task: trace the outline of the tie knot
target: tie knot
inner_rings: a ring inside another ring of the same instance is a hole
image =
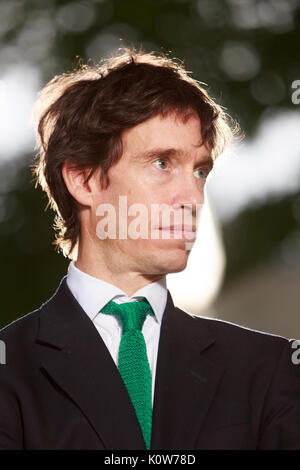
[[[101,311],[102,313],[117,316],[120,320],[122,324],[123,333],[129,330],[140,330],[141,332],[147,314],[154,315],[154,313],[148,301],[145,298],[141,300],[129,302],[118,304],[113,301],[108,302],[105,306]]]

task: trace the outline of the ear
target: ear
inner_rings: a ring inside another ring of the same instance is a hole
[[[80,169],[72,168],[71,162],[68,158],[62,165],[62,175],[65,183],[69,192],[77,202],[81,205],[86,206],[92,206],[93,194],[92,185],[90,184],[91,180],[95,174],[95,172],[90,180],[86,184],[85,181],[89,174],[91,169],[89,168]]]

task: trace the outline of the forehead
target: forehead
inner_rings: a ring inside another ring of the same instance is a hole
[[[132,128],[125,131],[122,136],[123,148],[124,153],[132,152],[147,151],[154,147],[160,147],[165,146],[166,148],[171,146],[183,151],[194,151],[202,145],[201,138],[201,124],[198,115],[194,114],[189,115],[187,119],[180,115],[173,113],[166,116],[159,115],[151,118],[144,122]]]

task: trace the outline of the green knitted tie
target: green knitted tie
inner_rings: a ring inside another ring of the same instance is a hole
[[[136,413],[137,418],[139,422],[147,449],[150,449],[151,441],[152,415],[152,406],[151,402],[152,390],[151,384],[152,382],[151,373],[148,361],[144,337],[141,330],[147,314],[155,315],[148,301],[144,298],[143,300],[117,304],[111,300],[101,311],[103,313],[117,316],[120,320],[122,324],[122,336],[119,349],[118,364],[118,368],[126,387]]]

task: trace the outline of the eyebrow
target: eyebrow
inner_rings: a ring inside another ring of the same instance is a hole
[[[146,162],[150,161],[155,158],[162,158],[179,157],[187,160],[187,155],[186,153],[174,148],[155,148],[148,151],[138,153],[132,156],[132,161],[142,161]],[[197,162],[196,166],[204,165],[208,166],[213,167],[214,163],[212,155],[208,154],[201,159]],[[198,148],[201,145],[197,145]]]

